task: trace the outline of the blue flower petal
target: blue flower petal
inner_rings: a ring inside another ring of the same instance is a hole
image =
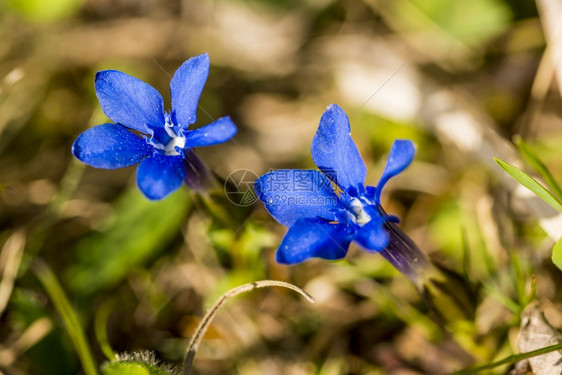
[[[158,153],[145,159],[139,166],[137,170],[137,184],[146,197],[152,200],[160,200],[179,188],[182,184],[186,176],[186,170],[182,156],[168,156]]]
[[[72,154],[81,161],[89,165],[97,168],[112,169],[130,166],[138,163],[151,154],[153,148],[143,139],[134,134],[125,127],[117,124],[105,124],[96,126],[85,131],[76,139],[72,147]]]
[[[339,198],[335,193],[329,180],[320,172],[313,170],[276,170],[262,176],[256,181],[254,186],[259,199],[263,201],[267,209],[274,218],[283,225],[290,226],[302,218],[322,218],[328,220],[336,220],[336,213],[344,207]]]
[[[409,140],[395,140],[391,148],[385,168],[376,189],[375,200],[376,204],[380,204],[380,197],[385,184],[393,177],[399,174],[410,165],[414,158],[415,154],[415,148],[413,143]]]
[[[196,112],[200,96],[209,74],[209,58],[207,53],[191,58],[182,64],[175,72],[170,84],[171,97],[172,101],[172,117],[174,124],[179,125],[185,128],[196,121]]]
[[[207,125],[192,131],[188,131],[186,138],[186,147],[190,148],[195,147],[208,146],[225,142],[233,137],[237,133],[237,128],[228,115],[219,119]]]
[[[377,191],[376,187],[370,186],[366,186],[365,188],[365,192],[363,196],[365,198],[369,201],[373,203],[375,202],[376,192]]]
[[[324,113],[320,121],[319,127],[313,139],[311,149],[312,156],[316,165],[340,187],[347,192],[356,195],[363,185],[366,175],[366,167],[350,134],[350,126],[348,118],[344,111],[337,105],[331,104]],[[355,193],[351,188],[356,189]]]
[[[317,257],[327,259],[342,259],[346,254],[353,235],[352,229],[345,224],[337,223],[330,223],[316,219],[302,219],[297,221],[292,225],[282,241],[277,251],[276,256],[277,262],[285,264],[292,264],[299,263],[312,257]]]
[[[164,128],[164,119],[163,100],[160,94],[151,86],[134,77],[119,71],[111,70],[97,72],[95,79],[95,87],[96,93],[103,111],[113,122],[118,123],[135,130],[146,133],[153,134],[153,130]]]
[[[381,217],[376,217],[361,227],[360,228],[355,237],[354,240],[365,249],[369,251],[381,251],[388,245],[389,239],[384,227],[385,218]]]

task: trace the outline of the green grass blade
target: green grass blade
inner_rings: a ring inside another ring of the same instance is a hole
[[[107,334],[107,323],[114,306],[113,300],[109,300],[102,304],[102,306],[96,311],[94,326],[96,338],[101,349],[103,353],[109,361],[113,361],[117,359],[117,358],[110,345]]]
[[[548,169],[545,165],[527,143],[520,137],[516,137],[514,141],[518,148],[521,153],[525,159],[542,177],[548,185],[552,190],[559,200],[562,200],[562,188],[558,184]]]
[[[46,263],[41,260],[37,260],[34,264],[33,268],[39,280],[47,292],[55,307],[61,316],[68,333],[80,359],[85,375],[97,375],[98,373],[92,354],[81,326],[78,319],[59,282],[56,276]]]
[[[550,205],[558,211],[562,213],[562,203],[551,193],[544,187],[534,179],[516,167],[506,162],[496,158],[493,159],[498,163],[498,165],[511,176],[522,185],[529,189],[544,201]]]
[[[521,312],[521,307],[514,301],[499,291],[485,284],[483,288],[486,293],[494,298],[513,313],[517,314]]]
[[[553,248],[552,260],[555,265],[561,270],[562,270],[562,238],[560,238],[556,243]]]
[[[558,350],[562,350],[562,343],[549,346],[532,351],[515,355],[509,356],[499,361],[484,365],[465,369],[453,373],[450,375],[468,375],[475,374],[481,371],[497,367],[503,365],[512,364],[520,361],[526,359],[545,354]]]

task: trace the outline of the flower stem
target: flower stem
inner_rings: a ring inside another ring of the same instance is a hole
[[[393,221],[387,221],[384,226],[389,238],[389,245],[379,253],[404,275],[413,282],[431,310],[436,314],[439,322],[444,325],[454,321],[472,319],[474,312],[474,304],[473,291],[466,279],[452,271],[433,264],[428,258],[406,234]]]

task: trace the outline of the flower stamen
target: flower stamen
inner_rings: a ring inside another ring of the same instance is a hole
[[[171,139],[167,144],[164,149],[164,154],[169,156],[173,156],[180,155],[180,152],[178,152],[178,148],[181,151],[185,146],[186,141],[186,137],[182,137],[176,136]]]
[[[353,219],[354,219],[355,223],[361,226],[367,223],[371,220],[371,216],[366,212],[363,205],[359,199],[357,198],[353,198],[350,203],[350,206],[352,211],[355,216]]]

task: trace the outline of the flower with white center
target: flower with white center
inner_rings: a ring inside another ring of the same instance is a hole
[[[389,179],[397,175],[410,165],[415,155],[414,144],[408,140],[396,140],[392,145],[386,166],[377,186],[365,186],[366,167],[350,134],[349,118],[338,105],[330,105],[324,113],[312,142],[311,151],[314,162],[322,172],[311,170],[277,170],[261,176],[255,183],[255,190],[271,215],[279,222],[290,227],[278,249],[276,255],[277,261],[286,264],[295,264],[313,257],[328,259],[339,259],[345,257],[350,244],[353,240],[367,251],[381,252],[404,243],[394,241],[398,238],[395,233],[397,218],[386,214],[380,206],[380,198],[382,190]],[[410,272],[403,267],[401,271]]]
[[[120,71],[108,70],[97,72],[95,80],[95,90],[104,113],[114,122],[96,126],[83,132],[73,144],[72,151],[77,158],[88,165],[99,168],[112,169],[130,166],[140,163],[137,172],[137,184],[146,197],[152,200],[162,199],[177,189],[185,182],[191,186],[197,186],[204,165],[197,158],[191,149],[197,147],[208,146],[222,143],[232,138],[238,129],[228,116],[220,118],[209,125],[193,130],[187,128],[196,121],[196,112],[199,99],[209,71],[209,58],[206,53],[192,58],[183,63],[173,75],[170,85],[172,108],[171,112],[165,112],[162,97],[153,87]]]

